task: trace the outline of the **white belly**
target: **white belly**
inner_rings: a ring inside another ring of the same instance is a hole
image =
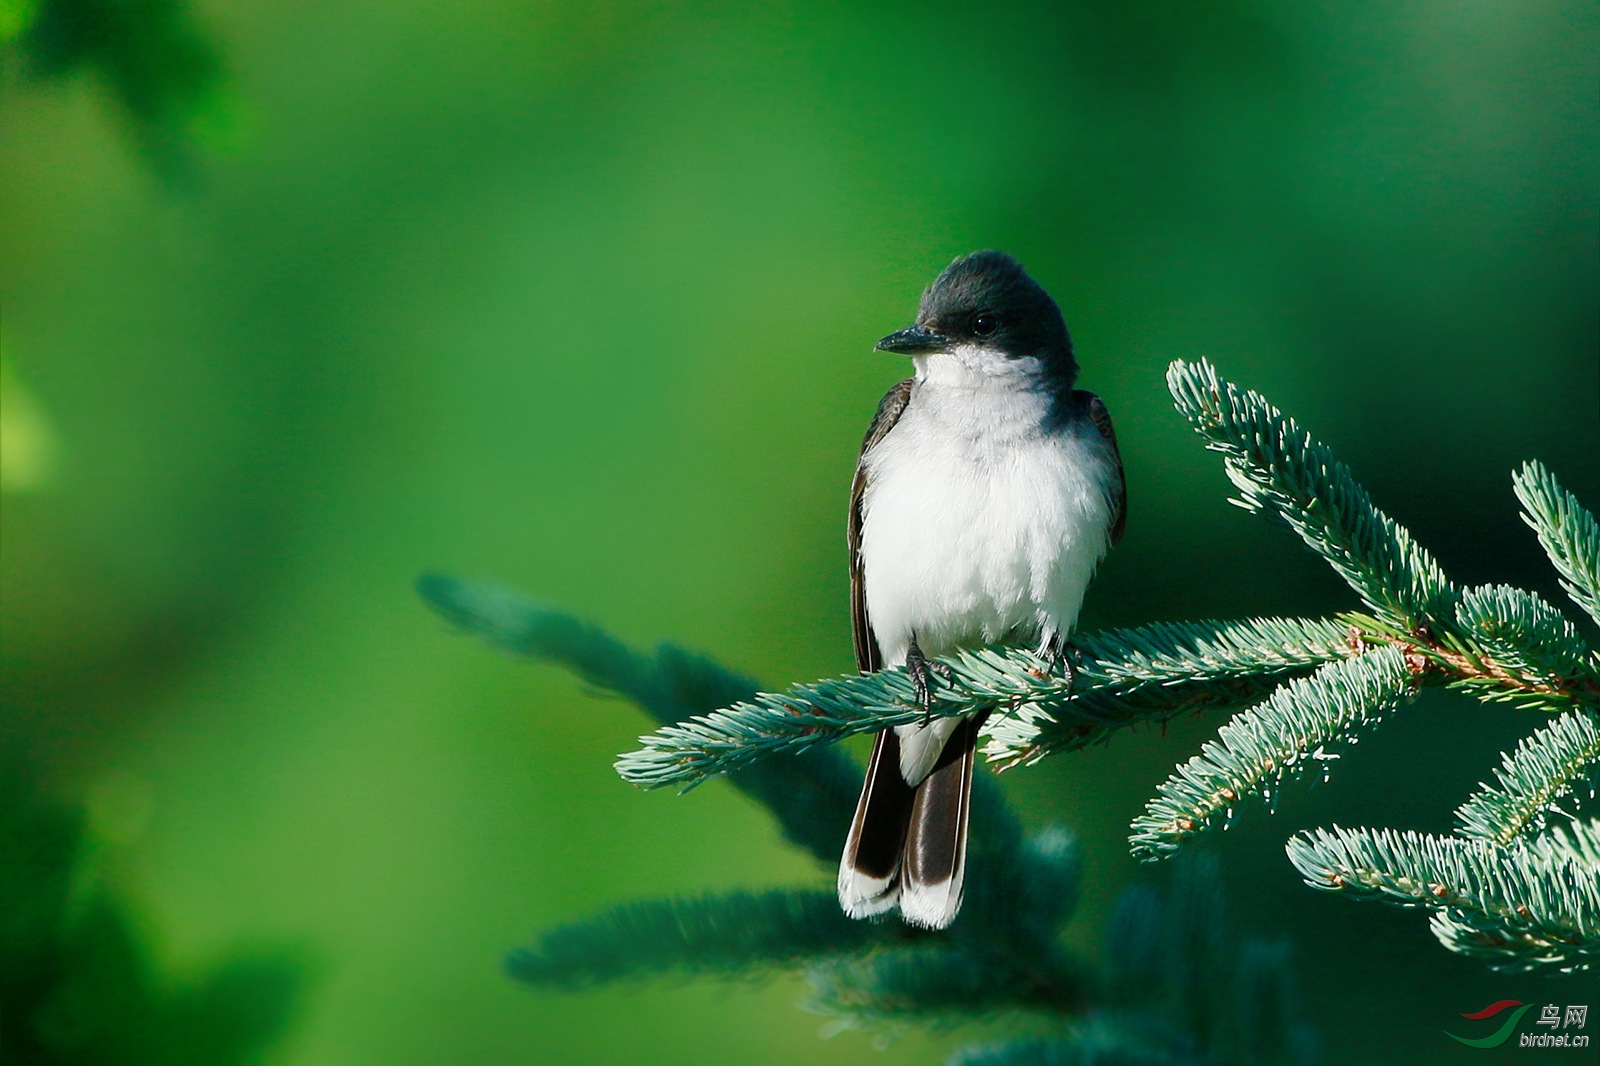
[[[943,386],[920,379],[898,424],[867,456],[861,549],[867,611],[886,665],[903,665],[912,636],[926,655],[937,656],[955,648],[1005,640],[1045,641],[1072,630],[1094,569],[1108,548],[1110,519],[1109,479],[1114,476],[1109,450],[1091,423],[1052,433],[1041,428],[1046,404],[1038,395],[1017,392],[1002,380],[977,388]]]

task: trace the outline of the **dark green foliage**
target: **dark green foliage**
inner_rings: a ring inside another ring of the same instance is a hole
[[[503,587],[431,574],[418,578],[417,589],[425,601],[453,624],[508,652],[564,667],[584,681],[634,703],[659,722],[672,723],[696,713],[749,698],[758,689],[755,681],[701,656],[664,642],[652,656],[635,651],[598,627],[523,598]]]
[[[1173,880],[1161,917],[1162,958],[1160,992],[1157,1000],[1178,1030],[1192,1035],[1201,1046],[1215,1046],[1223,1037],[1229,1003],[1224,998],[1233,994],[1233,944],[1227,930],[1227,906],[1214,858],[1198,854],[1173,869]]]
[[[1304,1020],[1288,942],[1283,940],[1246,940],[1241,944],[1235,964],[1234,992],[1237,1009],[1235,1017],[1238,1061],[1249,1066],[1314,1061],[1319,1044],[1318,1035]]]
[[[0,1017],[0,1060],[20,1066],[114,1066],[137,1063],[165,1066],[224,1066],[256,1062],[286,1027],[300,993],[302,967],[282,955],[241,955],[225,961],[195,982],[175,984],[156,972],[119,901],[79,871],[84,834],[77,814],[39,801],[10,774],[4,774],[0,807]]]
[[[1000,789],[987,782],[985,799],[1001,809],[978,821],[979,810],[974,811],[974,820],[982,836],[970,842],[966,912],[952,928],[953,935],[977,939],[1001,939],[1022,954],[1040,950],[1073,915],[1078,901],[1081,862],[1072,835],[1058,827],[1047,827],[1024,839],[1019,831],[1004,835],[992,831],[1002,813],[1014,825],[1000,798]]]
[[[1095,982],[1093,971],[1049,940],[1028,951],[1013,950],[1014,945],[986,944],[976,938],[954,936],[929,943],[859,956],[824,959],[809,968],[806,975],[813,989],[807,1008],[837,1018],[848,1027],[873,1027],[914,1023],[940,1028],[1014,1012],[1056,1017],[1074,1017],[1087,1009]]]
[[[1131,888],[1119,899],[1105,938],[1103,988],[1093,1009],[1054,1032],[965,1050],[952,1058],[949,1066],[1001,1066],[1007,1064],[1086,1064],[1123,1063],[1150,1066],[1213,1063],[1283,1066],[1315,1062],[1319,1041],[1303,1020],[1286,944],[1237,938],[1229,927],[1226,898],[1213,857],[1186,855],[1175,864],[1172,882],[1165,896],[1145,888]]]
[[[1111,1002],[1119,1004],[1155,1001],[1162,997],[1159,991],[1164,979],[1164,954],[1166,947],[1162,899],[1153,889],[1135,885],[1123,892],[1111,914],[1105,935],[1106,991]]]
[[[1085,1007],[1085,997],[1080,969],[1062,952],[1020,957],[1000,950],[983,950],[946,943],[933,943],[854,958],[824,959],[806,973],[814,991],[807,1005],[819,1013],[837,1017],[853,1027],[912,1021],[940,1028],[1009,1011],[1034,1011],[1071,1015]]]
[[[1120,1017],[1140,1031],[1157,1037],[1173,1061],[1199,1060],[1257,1064],[1285,1064],[1315,1061],[1318,1041],[1304,1021],[1286,943],[1241,939],[1232,931],[1227,899],[1215,857],[1203,853],[1183,856],[1174,866],[1172,881],[1164,897],[1144,889],[1126,893],[1108,930],[1105,952],[1113,1000]]]
[[[222,67],[216,51],[194,20],[185,0],[39,0],[17,41],[26,72],[39,79],[58,80],[87,72],[102,82],[127,114],[135,139],[159,167],[172,174],[185,165],[197,118],[216,102]]]
[[[1025,839],[992,783],[975,806],[966,896],[961,913],[945,934],[925,934],[916,944],[863,957],[826,959],[808,969],[813,989],[811,1009],[839,1017],[849,1025],[874,1025],[891,1021],[916,1021],[937,1026],[1016,1009],[1070,1015],[1086,1006],[1086,984],[1094,981],[1058,941],[1061,930],[1075,911],[1081,867],[1071,835],[1051,826]]]

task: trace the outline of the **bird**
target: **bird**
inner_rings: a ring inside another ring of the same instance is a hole
[[[862,673],[903,666],[925,713],[921,721],[878,732],[841,860],[837,888],[841,908],[851,918],[868,918],[898,909],[904,923],[929,929],[945,929],[959,913],[963,896],[972,777],[982,717],[931,717],[934,678],[950,679],[936,657],[989,643],[1030,644],[1070,681],[1072,650],[1068,641],[1094,571],[1125,528],[1126,484],[1111,418],[1100,397],[1074,387],[1078,371],[1071,339],[1057,302],[1010,255],[986,249],[957,258],[923,291],[913,325],[878,340],[875,350],[911,357],[915,373],[885,394],[865,435],[852,482],[847,523],[853,641]]]

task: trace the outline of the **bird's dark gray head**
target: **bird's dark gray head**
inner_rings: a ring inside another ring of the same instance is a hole
[[[1039,359],[1051,375],[1070,384],[1077,372],[1071,341],[1058,305],[1015,259],[999,251],[979,251],[954,260],[923,293],[915,325],[880,340],[878,349],[912,355],[944,351],[959,345],[974,345],[1015,358],[1031,357]]]

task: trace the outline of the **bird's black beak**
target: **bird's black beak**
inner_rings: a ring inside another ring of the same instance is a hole
[[[911,355],[942,351],[948,348],[950,341],[944,336],[919,324],[918,323],[882,338],[875,346],[875,350]]]

